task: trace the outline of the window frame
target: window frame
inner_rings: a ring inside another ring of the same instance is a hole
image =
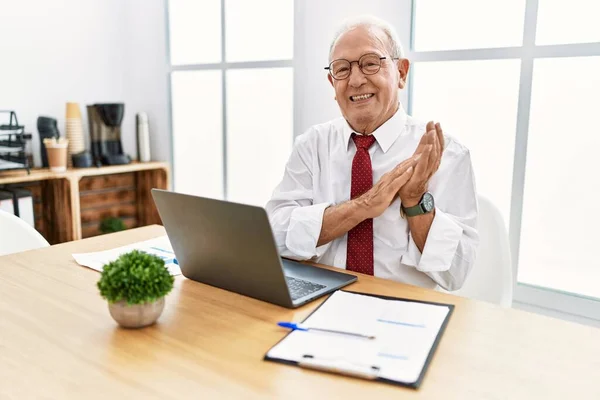
[[[461,61],[515,59],[521,60],[520,82],[515,139],[515,150],[513,160],[513,171],[509,229],[509,238],[513,271],[513,305],[521,304],[548,309],[600,321],[600,299],[539,286],[517,282],[522,219],[528,135],[532,90],[534,59],[600,56],[600,42],[548,45],[535,45],[539,0],[526,0],[524,19],[523,41],[522,46],[513,47],[430,51],[414,51],[416,0],[411,0],[411,20],[410,45],[406,55],[413,63],[439,61]],[[407,112],[412,113],[413,85],[412,74],[409,74],[408,101]]]
[[[204,63],[180,65],[172,65],[170,46],[170,27],[169,0],[165,0],[164,5],[165,9],[166,27],[166,37],[168,73],[167,80],[168,103],[171,153],[171,160],[174,160],[173,106],[172,97],[171,76],[173,72],[184,71],[193,71],[220,70],[222,74],[221,82],[222,100],[222,144],[223,198],[228,200],[227,185],[228,187],[227,150],[227,71],[237,69],[276,68],[291,68],[294,72],[294,55],[292,59],[261,61],[227,62],[226,53],[226,33],[225,4],[226,0],[220,0],[221,10],[221,62],[215,63]],[[171,170],[173,187],[175,187],[174,171],[176,167],[174,162]],[[296,13],[297,5],[295,0],[293,0],[294,15]],[[292,89],[292,97],[296,88],[295,85]],[[294,45],[293,54],[295,54],[295,43]],[[294,133],[292,130],[291,134],[293,138]]]

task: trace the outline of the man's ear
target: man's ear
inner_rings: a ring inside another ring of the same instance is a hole
[[[405,88],[407,84],[408,74],[410,67],[410,61],[407,59],[401,59],[397,61],[397,65],[399,73],[399,82],[398,87],[401,89]]]

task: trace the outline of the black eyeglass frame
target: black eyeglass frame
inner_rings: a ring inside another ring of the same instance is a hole
[[[368,53],[361,56],[358,60],[350,61],[346,59],[338,59],[334,60],[326,67],[323,68],[328,71],[329,75],[335,80],[344,80],[349,78],[351,74],[352,70],[352,64],[356,62],[361,72],[365,75],[375,75],[380,71],[381,67],[381,63],[380,62],[379,67],[376,72],[370,73],[366,73],[362,68],[360,62],[364,57],[371,56],[375,56],[381,61],[389,58],[386,56],[380,56],[376,53]],[[332,64],[338,61],[346,61],[350,66],[349,71],[347,76],[343,78],[336,78],[332,71]],[[396,57],[389,57],[390,60],[399,60],[402,58]]]

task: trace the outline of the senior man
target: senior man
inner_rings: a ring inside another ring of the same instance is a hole
[[[362,17],[344,24],[331,43],[327,78],[333,87],[342,117],[312,127],[297,138],[282,179],[266,207],[280,254],[285,257],[302,260],[307,259],[349,270],[429,288],[439,285],[448,290],[456,290],[462,286],[474,262],[478,242],[476,189],[469,151],[452,137],[444,134],[441,125],[432,121],[424,124],[407,115],[399,102],[399,90],[405,89],[410,65],[403,52],[395,30],[387,22],[371,17]]]

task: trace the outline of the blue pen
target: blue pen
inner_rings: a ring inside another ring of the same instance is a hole
[[[278,325],[281,327],[287,328],[295,330],[306,331],[318,331],[332,333],[347,335],[364,338],[371,339],[375,339],[375,336],[373,335],[362,334],[353,332],[334,330],[319,328],[312,327],[308,327],[303,325],[290,322],[278,322]]]

